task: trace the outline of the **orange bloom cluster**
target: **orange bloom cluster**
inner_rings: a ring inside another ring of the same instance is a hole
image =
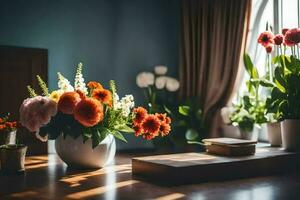
[[[170,128],[171,119],[164,114],[159,113],[153,114],[148,114],[147,110],[146,109],[142,107],[138,107],[133,110],[134,116],[133,123],[133,127],[136,136],[141,136],[146,139],[150,140],[158,136],[162,136],[163,137],[169,134],[171,127]]]
[[[110,91],[103,88],[103,87],[100,83],[92,81],[87,84],[89,91],[89,95],[85,95],[82,91],[70,92],[66,92],[63,94],[61,96],[58,103],[58,110],[65,114],[73,114],[75,119],[81,124],[86,127],[91,127],[96,125],[103,120],[104,116],[103,108],[103,104],[111,106],[112,104],[112,95]]]
[[[10,131],[15,130],[17,129],[17,125],[18,125],[16,121],[14,121],[10,122],[5,120],[6,119],[0,118],[0,130],[1,132],[6,131]]]

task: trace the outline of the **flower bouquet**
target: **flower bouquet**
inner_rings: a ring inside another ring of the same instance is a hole
[[[45,82],[38,75],[37,78],[43,95],[37,95],[34,89],[28,86],[30,98],[24,100],[20,108],[20,121],[22,125],[32,132],[36,133],[37,138],[43,141],[52,140],[56,140],[56,149],[61,158],[69,165],[81,165],[97,167],[102,167],[107,160],[93,164],[86,164],[81,161],[89,156],[89,155],[76,156],[77,160],[68,153],[62,153],[62,151],[70,151],[74,145],[74,140],[79,141],[80,148],[73,149],[73,155],[82,151],[94,153],[98,150],[102,152],[101,156],[94,156],[90,155],[90,158],[107,157],[112,157],[105,155],[108,154],[114,156],[115,152],[115,144],[113,138],[116,138],[126,142],[126,140],[122,133],[132,133],[145,139],[150,140],[159,136],[163,137],[169,134],[171,119],[165,114],[160,113],[150,114],[143,107],[134,108],[134,97],[130,94],[120,99],[117,92],[115,81],[111,80],[109,83],[109,89],[105,89],[100,83],[92,81],[85,85],[82,73],[82,63],[78,63],[74,86],[60,73],[58,73],[58,89],[50,92]],[[64,143],[64,141],[73,141],[70,143]],[[104,156],[103,149],[107,150]],[[87,162],[95,162],[90,160]]]

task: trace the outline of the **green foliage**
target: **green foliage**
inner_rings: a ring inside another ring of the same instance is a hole
[[[267,112],[272,113],[278,115],[282,119],[300,119],[300,100],[299,102],[300,96],[300,60],[292,56],[288,56],[280,55],[282,56],[274,57],[273,62],[278,65],[275,70],[274,79],[275,84],[271,88],[271,96],[267,100]]]
[[[35,77],[37,77],[38,83],[42,91],[43,95],[48,96],[49,96],[49,91],[47,85],[43,79],[38,75]]]
[[[176,125],[183,128],[185,132],[185,139],[188,141],[201,141],[201,139],[203,139],[205,132],[206,134],[206,129],[204,121],[204,118],[201,105],[200,104],[198,99],[193,99],[192,97],[192,99],[186,102],[185,105],[182,105],[178,107],[178,111],[179,115],[177,118]]]
[[[29,85],[27,87],[30,97],[32,98],[36,96],[37,96],[37,95],[34,89]]]

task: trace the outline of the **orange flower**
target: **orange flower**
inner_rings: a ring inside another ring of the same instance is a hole
[[[171,119],[170,117],[166,117],[166,121],[165,119],[166,123],[170,124],[172,120]]]
[[[74,116],[76,120],[84,126],[86,127],[90,127],[94,126],[103,120],[104,115],[103,112],[103,108],[102,104],[98,101],[92,98],[85,98],[79,102],[75,108],[74,112]]]
[[[160,127],[160,122],[158,118],[155,115],[151,114],[150,113],[144,120],[141,125],[144,131],[145,137],[150,138],[152,137],[153,138],[157,136],[158,136],[159,131]]]
[[[134,126],[133,128],[135,132],[135,136],[137,136],[137,137],[143,134],[143,130],[142,126],[138,125]]]
[[[95,89],[94,91],[93,89],[92,96],[92,97],[100,101],[101,103],[108,104],[110,105],[112,101],[112,95],[110,91],[109,90],[101,89]]]
[[[90,81],[87,85],[90,89],[103,89],[103,86],[99,83],[94,81]]]
[[[135,118],[133,120],[134,124],[137,124],[135,125],[142,123],[144,119],[145,119],[148,114],[146,109],[142,107],[137,107],[139,108],[134,108],[133,113],[135,114]]]
[[[155,115],[161,122],[165,122],[166,120],[166,114],[159,113],[155,113]]]
[[[4,121],[1,117],[0,120],[0,124],[4,122]]]
[[[162,122],[160,126],[160,130],[161,136],[165,136],[168,135],[171,129],[170,125],[168,123],[164,122]]]
[[[62,94],[58,103],[58,109],[62,112],[66,114],[73,114],[76,106],[81,100],[80,95],[76,92],[64,92],[66,93]]]
[[[5,125],[0,125],[0,130],[3,130],[7,127]]]

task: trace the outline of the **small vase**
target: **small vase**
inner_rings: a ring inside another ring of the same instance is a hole
[[[240,138],[246,140],[250,140],[257,141],[258,137],[258,132],[256,128],[255,128],[251,131],[245,131],[240,129]]]
[[[55,145],[56,151],[59,156],[70,168],[91,169],[101,168],[106,165],[110,164],[113,160],[116,152],[116,146],[114,136],[109,134],[98,146],[93,149],[92,146],[92,140],[88,139],[84,144],[81,136],[76,139],[71,138],[73,137],[68,136],[67,135],[65,139],[61,134],[55,141]]]
[[[0,145],[16,144],[16,130],[14,131],[2,133],[1,134],[0,141]]]
[[[300,151],[300,120],[292,119],[287,119],[283,121],[282,120],[281,125],[282,141],[282,145],[285,150],[288,151]]]
[[[281,133],[281,129],[280,122],[276,122],[274,123],[267,123],[267,129],[269,144],[270,142],[271,146],[281,146],[282,142]]]
[[[21,172],[25,171],[24,162],[25,164],[25,159],[27,148],[27,146],[23,145],[3,145],[1,146],[0,147],[0,153],[1,167],[1,171],[5,173],[12,173]]]

